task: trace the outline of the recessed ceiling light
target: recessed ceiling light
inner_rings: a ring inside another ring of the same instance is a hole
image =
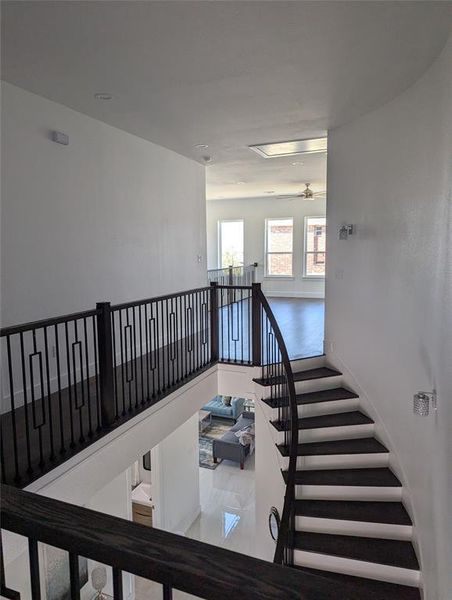
[[[243,181],[237,181],[236,184],[239,185],[243,185],[247,182]]]
[[[327,152],[327,137],[316,138],[268,143],[248,146],[249,148],[264,158],[272,158],[296,155],[299,154],[307,154],[323,152]]]
[[[304,162],[300,161],[296,161],[291,163],[292,166],[300,166],[304,165]]]
[[[199,149],[204,149],[208,148],[208,145],[206,144],[196,144],[195,143],[194,148]]]
[[[269,194],[273,194],[276,192],[272,190],[268,191],[266,191],[263,193]]]
[[[110,100],[114,97],[111,94],[107,93],[97,93],[93,96],[98,100]]]

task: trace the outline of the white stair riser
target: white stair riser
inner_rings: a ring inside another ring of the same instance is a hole
[[[337,376],[327,377],[302,381],[295,382],[295,389],[297,394],[303,393],[307,393],[325,390],[334,388],[341,387],[342,383],[342,374]]]
[[[372,538],[389,539],[411,541],[412,537],[412,526],[407,526],[383,523],[376,523],[336,519],[320,518],[304,516],[296,516],[296,530],[301,531],[332,534],[343,535],[368,537]],[[384,506],[381,510],[384,511]]]
[[[359,398],[352,398],[350,399],[338,400],[299,405],[298,406],[298,418],[305,418],[317,416],[355,411],[359,409]],[[276,409],[274,414],[277,414]]]
[[[294,555],[294,561],[296,565],[316,569],[328,571],[393,583],[415,587],[419,587],[420,583],[420,572],[416,570],[406,569],[392,566],[366,562],[357,560],[311,552],[295,550]]]
[[[324,356],[320,356],[316,357],[308,358],[296,360],[292,360],[291,363],[292,372],[296,372],[325,367],[326,357]]]
[[[299,430],[298,439],[300,443],[306,443],[324,441],[332,441],[337,440],[363,438],[368,437],[372,437],[374,432],[374,424],[364,424],[362,425],[355,425],[336,427],[328,427],[311,429]],[[279,432],[278,436],[280,443],[284,443],[285,432]]]
[[[295,492],[296,499],[340,500],[383,501],[402,501],[402,487],[358,486],[337,486],[315,485],[296,485]]]
[[[301,456],[297,457],[297,470],[320,470],[331,469],[354,468],[374,468],[387,467],[389,464],[389,453],[373,453],[368,454],[332,455],[310,456]],[[283,470],[288,470],[289,461],[289,457],[281,457],[281,466]]]

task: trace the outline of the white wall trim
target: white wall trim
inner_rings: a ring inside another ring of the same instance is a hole
[[[282,291],[264,290],[267,297],[283,297],[306,298],[311,298],[324,299],[325,297],[324,292],[309,292],[305,291],[301,292],[295,291]]]

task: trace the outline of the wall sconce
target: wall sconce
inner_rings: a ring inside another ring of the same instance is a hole
[[[413,413],[419,416],[428,416],[430,411],[430,401],[433,409],[437,410],[437,402],[436,391],[430,392],[424,392],[420,391],[413,395]]]
[[[351,235],[354,233],[355,229],[354,225],[350,224],[345,224],[341,226],[340,226],[338,230],[338,239],[341,240],[347,240],[349,235]]]

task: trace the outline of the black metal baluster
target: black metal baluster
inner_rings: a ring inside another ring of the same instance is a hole
[[[77,320],[73,321],[75,343],[72,344],[72,355],[74,379],[74,407],[77,411],[79,416],[79,429],[80,433],[79,438],[79,443],[84,443],[85,439],[84,437],[83,418],[83,409],[85,405],[84,380],[82,349],[78,334],[78,329]],[[79,349],[80,373],[80,385],[81,403],[78,405],[78,394],[77,371],[77,366],[75,350],[76,345]]]
[[[23,332],[20,332],[20,349],[21,355],[22,377],[23,386],[24,404],[24,411],[26,431],[26,442],[27,458],[28,464],[27,473],[31,474],[33,471],[31,461],[30,436],[30,431],[28,410],[27,391],[27,386],[25,366],[25,358],[24,347]]]
[[[156,354],[157,376],[157,385],[158,389],[157,391],[157,395],[160,396],[162,388],[161,380],[162,382],[161,373],[161,368],[160,337],[160,328],[161,330],[159,319],[159,304],[157,301],[155,304],[155,313],[156,343],[155,350]]]
[[[10,334],[7,337],[7,351],[8,369],[9,383],[10,395],[11,417],[13,440],[14,458],[15,478],[15,482],[19,483],[21,479],[19,469],[18,455],[17,438],[17,434],[16,415],[15,408],[13,370],[12,363]]]
[[[128,412],[132,411],[132,395],[133,378],[133,359],[132,338],[133,340],[132,331],[132,326],[130,325],[129,308],[125,308],[126,314],[126,326],[124,332],[125,354],[125,362],[126,382],[128,385]]]
[[[80,584],[79,563],[79,559],[77,554],[70,552],[69,555],[69,561],[70,583],[70,594],[71,600],[80,600]]]
[[[65,322],[64,325],[65,334],[66,356],[66,362],[68,382],[68,388],[69,403],[68,405],[70,421],[70,435],[71,437],[70,448],[74,448],[75,444],[74,429],[73,419],[72,400],[72,390],[71,375],[70,364],[69,339],[68,322]]]
[[[186,322],[185,303],[186,304],[185,298],[185,294],[182,294],[180,298],[180,316],[181,338],[180,342],[181,344],[181,377],[184,381],[186,377]]]
[[[134,305],[132,308],[132,312],[133,328],[131,333],[131,337],[133,340],[133,346],[131,354],[133,358],[133,367],[135,382],[135,408],[138,408],[139,404],[138,379],[138,371],[137,348],[136,323],[136,308]]]
[[[143,362],[146,358],[146,356],[143,352],[143,333],[142,310],[142,306],[140,303],[139,307],[138,321],[139,319],[139,328],[140,350],[140,371],[141,375],[140,379],[141,383],[141,405],[144,405],[148,397],[148,393],[149,381],[147,381],[147,391],[145,394],[144,377],[144,368]],[[145,328],[147,323],[145,319]],[[145,308],[148,305],[144,304]]]
[[[117,352],[116,339],[116,312],[111,310],[111,324],[112,346],[113,369],[114,373],[114,390],[115,412],[115,420],[119,418],[119,396],[118,375],[119,369],[117,360],[118,360]],[[98,344],[95,344],[96,349]]]
[[[124,341],[122,317],[122,309],[119,309],[119,319],[120,341],[120,347],[121,369],[121,378],[122,396],[123,394],[122,403],[122,416],[125,416],[126,412],[125,404],[126,402],[125,384],[126,380],[125,373],[124,368],[125,370],[124,359]]]
[[[97,425],[96,430],[98,433],[101,429],[101,415],[100,398],[99,379],[98,372],[99,366],[97,350],[98,346],[97,333],[96,323],[94,314],[91,318],[91,323],[93,334],[94,361],[94,381],[96,412]],[[116,388],[114,388],[114,394],[116,398]]]
[[[151,398],[149,373],[151,369],[151,359],[150,350],[151,326],[150,321],[148,317],[148,303],[144,304],[145,336],[145,349],[146,351],[145,356],[146,378],[147,391],[146,396],[147,401],[150,401]]]
[[[55,324],[54,328],[55,332],[55,348],[56,358],[57,376],[58,398],[59,413],[60,435],[60,454],[66,453],[65,440],[64,421],[62,399],[61,388],[61,373],[60,354],[59,335],[58,328],[58,324]]]
[[[163,590],[163,600],[172,600],[173,596],[172,591],[173,589],[171,585],[169,584],[162,584]]]
[[[43,382],[42,353],[37,351],[36,329],[32,329],[33,353],[29,355],[30,387],[32,413],[33,429],[38,431],[39,456],[40,456],[39,465],[42,469],[44,465],[44,457],[43,446],[42,427],[46,424],[45,411],[45,404]],[[41,390],[39,401],[35,397],[35,387],[34,374],[33,359],[36,355],[38,357],[39,365],[39,382]],[[42,411],[42,422],[39,424],[36,416],[37,412],[37,404],[41,403]]]
[[[165,358],[166,354],[165,345],[165,333],[164,310],[164,302],[163,299],[160,303],[161,325],[162,346],[161,347],[162,369],[162,392],[166,391],[166,371]]]
[[[113,567],[113,596],[114,600],[123,600],[123,593],[122,572],[119,568]]]
[[[51,461],[55,459],[54,446],[54,439],[53,416],[51,394],[50,373],[49,360],[48,341],[47,326],[43,326],[44,334],[45,358],[46,384],[47,384],[47,400],[49,420],[49,430],[50,452],[49,458]],[[42,398],[42,402],[44,402],[44,398]]]
[[[86,395],[88,415],[88,435],[90,438],[93,436],[92,417],[91,397],[90,384],[89,356],[88,332],[87,325],[87,319],[86,317],[83,318],[84,336],[85,358],[86,387]],[[82,386],[84,383],[82,380]]]
[[[244,364],[244,328],[243,317],[244,319],[243,312],[243,295],[244,291],[242,288],[240,291],[240,298],[239,302],[240,312],[240,346],[241,350],[240,357],[240,362]]]
[[[29,538],[28,542],[29,556],[30,580],[31,594],[32,600],[40,600],[41,596],[40,577],[39,561],[38,544],[37,540]]]

